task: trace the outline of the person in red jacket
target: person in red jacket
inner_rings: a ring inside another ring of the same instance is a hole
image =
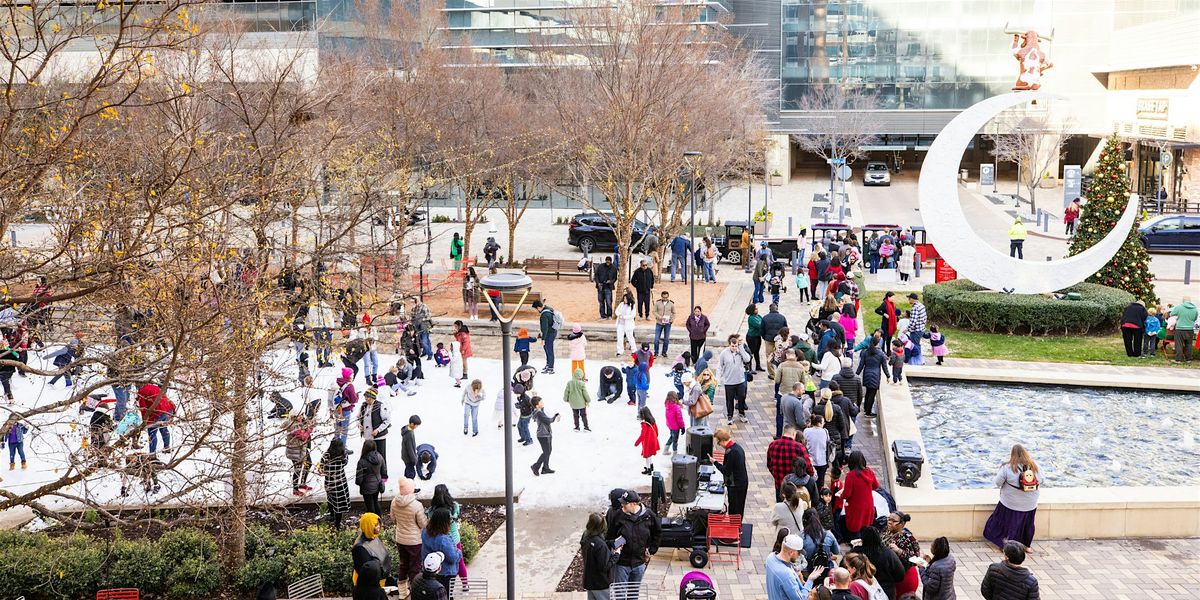
[[[175,412],[176,407],[159,387],[153,384],[145,384],[138,389],[137,404],[142,414],[143,420],[147,425],[146,430],[149,437],[149,449],[152,454],[157,451],[158,436],[161,435],[164,451],[170,447],[170,437],[168,425]]]
[[[652,457],[656,455],[660,448],[658,433],[658,429],[654,418],[648,406],[643,406],[639,412],[639,417],[641,428],[640,434],[634,445],[642,448],[641,452],[643,457],[646,462],[646,466],[641,474],[648,475],[653,471]]]
[[[845,477],[841,498],[845,509],[845,525],[848,539],[857,539],[860,531],[867,526],[872,524],[876,516],[873,491],[880,487],[874,472],[867,466],[865,457],[861,451],[853,451],[848,460],[848,466],[849,470]]]

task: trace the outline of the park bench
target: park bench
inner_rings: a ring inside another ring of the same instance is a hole
[[[524,261],[524,270],[527,275],[553,275],[556,280],[566,277],[590,278],[590,271],[578,271],[578,261],[570,259],[529,258]]]
[[[502,292],[501,299],[505,307],[511,307],[521,299],[523,292],[517,291],[515,292]],[[530,290],[520,310],[530,310],[537,312],[532,306],[533,302],[542,300],[542,293]],[[505,310],[512,310],[510,308]]]
[[[320,574],[314,574],[289,584],[287,590],[288,594],[287,596],[288,600],[305,600],[313,598],[319,598],[323,596],[323,582]]]

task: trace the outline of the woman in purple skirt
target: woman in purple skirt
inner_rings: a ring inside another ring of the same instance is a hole
[[[1040,475],[1036,464],[1022,445],[1017,444],[1012,447],[1009,460],[1000,467],[994,482],[1000,489],[999,503],[986,523],[983,534],[986,539],[1001,549],[1007,540],[1018,541],[1028,548],[1031,546],[1034,534],[1036,509],[1039,497]]]

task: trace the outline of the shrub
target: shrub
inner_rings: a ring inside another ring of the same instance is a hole
[[[957,327],[995,332],[1040,334],[1047,333],[1080,333],[1108,330],[1116,326],[1123,308],[1134,300],[1132,295],[1121,290],[1096,284],[1082,283],[1068,288],[1060,293],[1080,293],[1082,300],[1061,300],[1049,295],[1022,295],[993,292],[964,279],[924,286],[923,299],[932,321],[951,324]]]
[[[43,571],[49,570],[50,589],[56,597],[80,598],[92,595],[99,586],[104,574],[109,548],[105,543],[98,543],[92,538],[81,535],[75,535],[61,543],[60,550],[52,561],[43,559],[42,564]]]
[[[480,549],[480,545],[478,537],[478,532],[474,525],[465,521],[460,521],[459,526],[460,539],[465,562],[470,563]]]
[[[159,552],[168,565],[178,565],[191,558],[197,558],[207,562],[215,562],[218,549],[215,539],[207,533],[192,528],[181,528],[168,531],[162,535],[158,542]]]
[[[124,588],[138,588],[144,592],[158,594],[164,591],[167,576],[171,570],[171,566],[166,562],[156,546],[151,542],[140,540],[126,540],[122,539],[113,543],[105,576],[102,580],[105,587]]]
[[[453,221],[449,216],[445,215],[434,215],[431,221],[433,223],[449,223]]]
[[[283,580],[287,562],[286,558],[278,554],[264,554],[248,559],[239,572],[237,582],[238,587],[251,592],[258,591],[265,583],[272,583],[278,587]]]
[[[261,525],[250,525],[246,532],[246,546],[245,551],[247,560],[260,556],[276,553],[281,541],[269,528]]]
[[[223,580],[220,564],[213,560],[192,556],[179,563],[172,571],[167,580],[167,591],[168,597],[182,600],[190,600],[194,598],[206,598],[214,596],[222,588]]]
[[[50,546],[44,546],[38,551],[30,551],[35,546],[22,546],[15,543],[0,549],[0,580],[0,598],[16,598],[20,597],[35,598],[46,595],[45,586],[50,576],[47,562],[50,557],[45,550]]]
[[[284,579],[290,583],[318,572],[322,575],[325,590],[332,592],[348,592],[352,590],[350,573],[352,569],[351,549],[358,530],[347,528],[340,532],[334,532],[325,527],[311,526],[305,529],[292,531],[281,545],[282,558],[285,562]]]

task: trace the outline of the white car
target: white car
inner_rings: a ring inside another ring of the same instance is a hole
[[[890,172],[886,163],[882,162],[869,162],[864,170],[863,181],[863,186],[881,185],[890,186]]]

